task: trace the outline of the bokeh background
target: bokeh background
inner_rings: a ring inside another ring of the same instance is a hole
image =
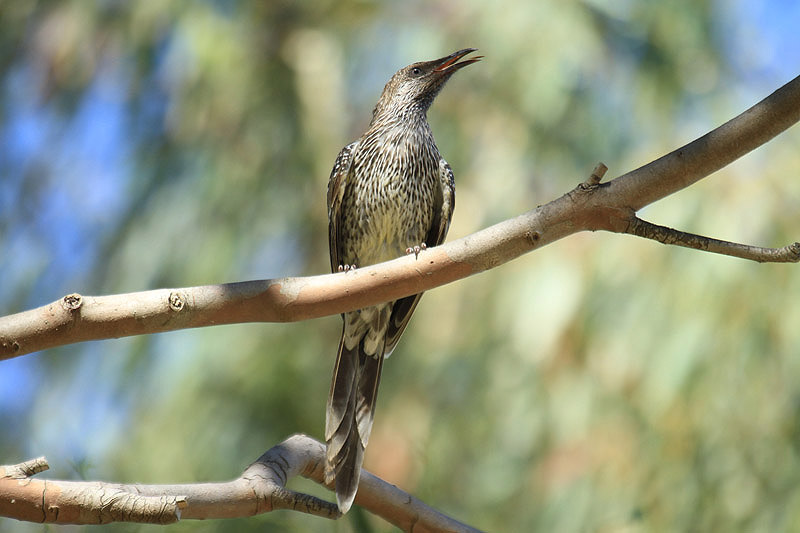
[[[800,73],[800,3],[746,0],[430,2],[319,1],[73,2],[0,1],[0,315],[23,311],[74,292],[92,295],[326,272],[328,267],[325,196],[328,173],[340,148],[363,132],[384,83],[398,67],[472,45],[487,59],[456,74],[440,96],[429,115],[440,149],[456,172],[458,202],[450,236],[455,239],[549,201],[585,179],[598,160],[608,164],[610,178],[650,161],[733,117]],[[573,236],[495,270],[428,292],[385,371],[366,467],[461,521],[492,531],[791,531],[800,521],[800,269],[791,265],[761,265],[599,232]],[[67,346],[0,362],[0,461],[8,464],[45,454],[53,467],[44,477],[162,483],[231,479],[267,448],[298,431],[322,438],[325,401],[340,328],[339,316],[298,323],[237,325]],[[644,218],[690,231],[766,246],[782,246],[800,238],[800,130],[796,127],[723,171],[644,210]],[[168,531],[390,531],[388,524],[357,509],[336,523],[285,511],[241,520],[180,523]],[[0,520],[0,531],[83,531]],[[127,524],[106,527],[112,531],[163,531],[155,526]],[[330,494],[300,479],[291,486],[330,498]]]

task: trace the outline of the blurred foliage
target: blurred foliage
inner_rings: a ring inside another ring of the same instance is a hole
[[[800,55],[795,36],[800,10],[790,2],[643,1],[377,2],[368,0],[239,2],[0,1],[0,315],[42,305],[69,292],[102,294],[327,271],[325,191],[329,169],[339,149],[362,132],[383,85],[396,68],[467,46],[478,47],[487,60],[456,75],[429,114],[441,150],[456,171],[458,199],[451,240],[546,202],[582,181],[600,159],[617,175],[647,162],[734,116],[793,76]],[[750,264],[614,234],[576,235],[496,270],[429,292],[386,370],[366,467],[461,521],[492,531],[782,531],[800,522],[800,275],[794,266]],[[265,450],[296,431],[322,437],[324,407],[341,319],[331,317],[302,323],[231,326],[69,346],[0,363],[0,460],[10,463],[45,454],[54,468],[44,476],[151,483],[231,479]],[[644,211],[655,222],[733,240],[781,247],[800,233],[797,127],[717,175]],[[336,524],[286,511],[242,520],[181,523],[169,531],[389,531],[389,525],[357,509]],[[0,519],[0,531],[62,530]],[[163,531],[155,526],[109,525],[112,531]],[[295,486],[329,498],[326,491],[297,480]]]

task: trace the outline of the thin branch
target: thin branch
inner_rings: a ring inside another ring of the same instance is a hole
[[[0,466],[3,470],[0,473],[0,479],[4,478],[15,479],[24,479],[49,469],[49,465],[45,457],[38,457],[16,465],[4,466]]]
[[[0,466],[0,516],[33,522],[68,524],[104,524],[112,522],[131,522],[161,524],[173,523],[179,520],[245,517],[281,509],[289,509],[331,519],[341,517],[336,504],[284,488],[288,479],[300,475],[323,485],[324,445],[305,435],[294,435],[269,450],[245,470],[239,478],[230,482],[172,485],[130,485],[99,482],[83,482],[30,479],[33,475],[47,468],[46,460],[39,458],[18,465]],[[405,531],[426,532],[450,531],[455,532],[474,532],[478,531],[439,512],[392,485],[363,470],[355,502]]]
[[[761,262],[800,262],[800,243],[796,242],[790,245],[779,248],[766,248],[725,241],[685,232],[651,223],[632,215],[630,226],[625,233],[653,240],[669,245],[674,245]]]
[[[521,255],[579,231],[598,230],[627,233],[631,224],[631,213],[701,179],[761,145],[800,120],[800,76],[742,114],[700,138],[651,163],[604,184],[598,184],[602,171],[565,195],[531,211],[468,236],[422,252],[419,257],[409,256],[349,272],[300,278],[287,278],[174,289],[165,289],[110,296],[88,297],[73,294],[43,307],[0,318],[0,359],[15,357],[50,347],[85,341],[231,323],[296,321],[336,314],[415,294],[498,266]],[[762,253],[759,260],[776,260]]]

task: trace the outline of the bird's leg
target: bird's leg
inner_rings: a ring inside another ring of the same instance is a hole
[[[338,272],[344,272],[353,271],[357,268],[355,264],[349,265],[345,264],[343,265],[339,265],[338,268]]]
[[[419,245],[414,246],[406,249],[406,254],[408,255],[412,253],[415,255],[415,259],[419,257],[420,252],[426,250],[427,248],[427,244],[423,242]]]

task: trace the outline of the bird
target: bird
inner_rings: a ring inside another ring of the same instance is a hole
[[[363,135],[343,148],[336,159],[329,179],[327,193],[330,262],[333,273],[388,261],[412,252],[417,256],[427,247],[442,244],[448,231],[455,206],[455,184],[452,169],[440,154],[427,119],[427,112],[438,93],[456,71],[480,60],[483,56],[464,57],[478,49],[466,48],[436,60],[413,63],[397,71],[386,84],[372,114],[372,119]],[[326,447],[325,482],[334,486],[339,511],[344,514],[350,509],[357,491],[364,454],[370,436],[383,363],[394,349],[421,297],[422,293],[342,314],[343,325],[327,403],[325,430]]]

